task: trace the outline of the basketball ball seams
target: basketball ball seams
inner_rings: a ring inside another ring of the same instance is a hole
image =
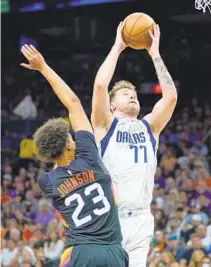
[[[131,39],[130,41],[134,43],[141,44],[147,43],[147,41],[139,41]]]
[[[127,24],[127,20],[126,19],[125,24],[124,29],[123,29],[125,33],[127,33],[129,36],[130,34],[127,30],[127,26],[126,28]]]
[[[128,44],[129,43],[129,39],[127,42],[126,39],[127,38],[127,40],[129,35],[130,35],[127,31],[126,27],[126,23],[127,19],[125,22],[125,26],[123,30],[124,35],[123,38],[125,43]],[[127,37],[125,36],[127,35]]]
[[[137,34],[133,35],[130,36],[135,37],[145,33],[147,31],[152,27],[154,23],[153,23],[143,31]]]
[[[129,15],[129,16],[125,18],[125,24],[122,32],[122,36],[125,43],[130,47],[136,49],[146,49],[151,45],[152,41],[152,40],[149,34],[149,31],[153,29],[153,25],[155,24],[154,20],[151,17],[144,13],[134,13]]]
[[[127,20],[130,18],[127,18],[125,22],[124,30],[129,36],[130,34],[130,32],[127,31]],[[143,15],[145,14],[143,13],[141,13],[138,17],[134,24],[131,30],[132,33],[133,27],[134,29],[135,24],[137,21],[138,19],[139,21],[139,18]]]
[[[136,24],[140,18],[141,17],[145,14],[142,13],[136,20],[135,23],[134,23],[132,28],[130,32],[129,39],[129,43],[130,41],[131,34]]]
[[[148,46],[150,46],[150,42],[149,45],[146,46],[147,42],[143,41],[145,42],[136,42],[132,40],[131,41],[129,47],[137,50],[143,49],[147,49]]]

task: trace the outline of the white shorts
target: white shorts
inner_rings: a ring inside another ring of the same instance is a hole
[[[145,210],[125,211],[119,210],[119,216],[121,227],[123,238],[123,246],[128,254],[129,258],[129,267],[146,267],[148,253],[150,247],[150,243],[152,239],[154,231],[154,220],[153,216],[150,211],[151,210]]]

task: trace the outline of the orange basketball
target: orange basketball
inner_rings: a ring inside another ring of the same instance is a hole
[[[151,44],[152,40],[149,34],[149,30],[153,31],[153,24],[155,24],[154,20],[149,16],[147,14],[141,13],[134,13],[125,18],[125,24],[122,32],[122,36],[125,43],[130,47],[136,49],[144,49],[148,48]]]

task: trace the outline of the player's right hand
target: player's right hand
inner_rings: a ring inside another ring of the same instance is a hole
[[[27,60],[28,60],[29,64],[21,63],[20,65],[28,69],[33,70],[37,70],[41,71],[44,67],[46,64],[46,63],[43,57],[36,49],[33,45],[27,46],[29,45],[24,45],[21,49],[22,54],[24,55]]]
[[[124,42],[122,36],[122,31],[125,23],[121,21],[117,28],[117,30],[115,42],[115,46],[117,46],[121,53],[127,46]]]

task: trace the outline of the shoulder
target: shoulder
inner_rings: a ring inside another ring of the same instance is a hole
[[[48,178],[48,177],[47,173],[45,173],[41,174],[41,175],[37,177],[37,183],[40,184],[46,183],[46,182]]]
[[[98,160],[99,155],[98,150],[95,139],[93,133],[86,131],[79,131],[75,133],[76,152],[76,159],[81,158],[82,158],[90,163],[92,163]]]
[[[46,173],[42,174],[42,175],[38,177],[37,182],[41,190],[45,197],[50,198],[52,197],[53,189],[52,185],[51,176],[50,177],[49,173]]]
[[[76,150],[78,147],[82,147],[84,148],[91,145],[96,145],[95,137],[93,133],[88,131],[78,131],[76,132],[75,133],[75,138],[76,146]]]
[[[107,135],[111,135],[109,133],[114,131],[118,123],[119,119],[115,118],[117,117],[112,117],[112,119],[109,123],[109,124],[102,126],[94,127],[94,132],[97,142],[99,143],[105,138],[106,138]]]
[[[84,130],[80,130],[75,132],[75,137],[79,137],[88,136],[92,138],[94,138],[94,136],[92,132]]]
[[[151,121],[151,113],[148,114],[140,120],[146,127],[149,134],[150,133],[155,139],[156,140],[160,139],[159,138],[159,134],[154,131],[153,125]]]
[[[99,142],[101,150],[101,156],[103,156],[106,149],[108,145],[110,140],[114,133],[116,128],[119,121],[119,119],[115,118],[114,118],[110,126],[110,127],[106,133],[103,137]]]
[[[88,141],[88,140],[93,141],[95,142],[95,138],[93,133],[88,131],[82,130],[78,131],[76,131],[75,134],[75,140],[77,141],[84,140],[84,139]]]

